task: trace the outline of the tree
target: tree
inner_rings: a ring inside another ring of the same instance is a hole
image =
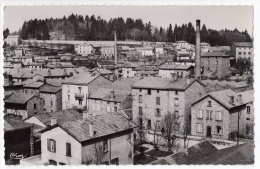
[[[160,135],[157,133],[160,132],[160,128],[161,128],[159,121],[154,121],[153,124],[152,128],[151,128],[153,132],[154,138],[154,142],[153,142],[155,150],[156,149],[158,149],[158,144],[160,139]]]
[[[251,63],[250,59],[244,58],[238,58],[235,64],[235,68],[239,71],[240,75],[243,75],[246,71],[250,70],[251,64]]]
[[[7,28],[3,31],[3,36],[5,40],[10,33],[8,28]]]
[[[103,163],[107,156],[107,154],[108,153],[104,152],[104,148],[103,147],[102,142],[97,142],[99,143],[93,143],[95,144],[91,145],[90,151],[85,151],[84,158],[85,158],[84,160],[86,165],[95,164],[95,165],[99,165]]]
[[[172,29],[172,25],[170,24],[167,32],[167,36],[168,42],[174,42],[173,33]]]
[[[202,27],[202,28],[200,32],[201,32],[201,42],[208,42],[209,38],[208,35],[209,37],[208,32],[208,31],[204,23]]]
[[[168,112],[168,113],[164,115],[161,122],[162,131],[162,136],[165,140],[167,144],[168,150],[170,152],[172,152],[172,149],[177,147],[177,139],[176,135],[179,130],[180,126],[179,121],[179,117],[178,115],[174,113]]]

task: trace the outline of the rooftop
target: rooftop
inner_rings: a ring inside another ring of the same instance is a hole
[[[230,57],[230,56],[225,54],[221,52],[201,52],[201,57]]]
[[[239,47],[253,47],[253,42],[233,42],[234,46]]]
[[[33,124],[27,123],[17,119],[11,118],[13,117],[5,116],[4,119],[4,131],[18,130],[21,129],[29,128],[33,126]]]
[[[18,93],[14,93],[12,94],[8,97],[4,99],[4,102],[7,103],[19,104],[23,104],[27,103],[30,99],[34,97],[38,97],[38,96],[30,94]]]
[[[135,127],[136,125],[130,121],[125,117],[119,113],[107,113],[102,115],[92,116],[85,119],[74,120],[66,121],[58,125],[62,128],[73,137],[80,142],[86,141],[95,138],[112,134],[122,131],[130,129]],[[93,125],[93,129],[96,133],[95,136],[90,136],[89,125]],[[42,130],[42,132],[49,130],[49,128],[45,128],[47,129]],[[57,126],[53,126],[51,127],[55,127]]]
[[[101,76],[97,74],[93,75],[95,74],[83,73],[85,74],[77,74],[67,79],[62,82],[64,84],[75,84],[88,85],[90,83],[99,76]]]
[[[170,155],[161,159],[155,161],[149,164],[156,165],[173,165],[171,164],[180,165],[184,164],[188,165],[193,163],[204,157],[208,156],[208,155],[217,151],[217,148],[208,141],[207,140],[202,142],[201,142],[184,150],[172,155]]]
[[[39,90],[40,92],[49,93],[56,93],[61,90],[61,87],[57,87],[49,85],[45,85],[41,86]]]

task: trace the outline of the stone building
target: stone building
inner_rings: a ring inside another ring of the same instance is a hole
[[[220,139],[228,139],[237,137],[237,132],[239,128],[239,136],[246,136],[248,132],[246,127],[248,123],[253,119],[249,117],[252,112],[252,108],[248,108],[248,104],[252,104],[253,100],[252,92],[246,92],[236,93],[230,89],[226,89],[228,90],[223,90],[209,93],[198,99],[192,103],[191,112],[191,134],[195,136],[208,137]]]
[[[133,108],[133,119],[136,121],[146,129],[151,129],[151,124],[156,122],[160,122],[163,116],[169,112],[171,113],[175,113],[178,118],[179,116],[180,128],[179,133],[183,132],[184,128],[190,130],[190,109],[191,103],[197,99],[200,95],[204,95],[205,93],[204,85],[200,81],[192,79],[182,78],[178,78],[176,77],[171,79],[167,78],[157,77],[145,77],[132,86]]]
[[[230,74],[230,59],[229,61],[230,56],[225,54],[221,52],[202,52],[201,55],[201,62],[202,76],[211,77],[215,77],[216,75],[219,79],[220,78],[231,75]]]
[[[238,60],[238,58],[247,58],[252,60],[253,62],[253,43],[251,42],[233,42],[231,46],[231,55],[235,57],[236,60]]]

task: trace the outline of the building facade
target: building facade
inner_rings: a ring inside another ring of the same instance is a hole
[[[253,60],[253,43],[251,42],[233,42],[231,46],[231,55],[235,57],[236,61],[237,60],[240,58],[246,58],[251,60],[252,62]]]

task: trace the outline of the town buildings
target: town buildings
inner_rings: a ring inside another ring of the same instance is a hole
[[[120,70],[118,70],[123,78],[132,77],[134,77],[136,73],[135,69],[137,66],[132,63],[129,62],[121,65],[118,65],[118,69]]]
[[[56,118],[51,118],[51,126],[46,128],[41,131],[41,155],[22,160],[21,164],[30,165],[37,163],[55,165],[70,165],[93,164],[110,164],[114,165],[125,164],[133,164],[134,147],[133,145],[134,139],[133,132],[135,125],[127,118],[121,114],[117,113],[110,113],[91,117],[85,117],[82,119],[74,121],[66,121],[62,123],[57,122]],[[99,152],[94,151],[97,148]],[[99,156],[101,153],[102,157]]]
[[[252,109],[251,105],[253,101],[253,97],[252,92],[254,91],[246,92],[236,93],[230,89],[226,89],[228,90],[223,90],[209,93],[198,99],[192,103],[191,110],[191,134],[195,136],[208,137],[216,138],[221,139],[226,139],[237,138],[237,133],[239,130],[239,136],[246,136],[250,127],[248,127],[252,118]]]
[[[160,67],[159,68],[159,76],[164,77],[166,77],[171,78],[173,73],[178,74],[176,75],[180,77],[180,78],[185,77],[187,77],[194,74],[194,66],[190,65],[181,65],[169,64],[165,64]]]
[[[38,96],[32,94],[14,93],[5,93],[4,102],[5,103],[4,110],[5,108],[4,113],[17,115],[22,116],[23,120],[24,119],[34,114],[43,113],[43,99]]]
[[[105,87],[109,86],[113,83],[108,79],[99,74],[98,75],[94,73],[90,74],[86,74],[79,74],[75,75],[70,78],[66,79],[62,84],[62,109],[66,109],[71,108],[75,106],[82,109],[82,108],[86,106],[86,108],[89,106],[87,102],[87,99],[90,93],[91,88],[100,87]]]
[[[205,94],[204,85],[200,81],[196,80],[192,80],[188,78],[178,78],[175,75],[172,79],[168,78],[156,77],[146,77],[142,79],[132,86],[133,108],[133,118],[138,124],[143,126],[146,129],[150,130],[154,123],[161,121],[163,116],[169,112],[175,114],[178,118],[181,127],[179,133],[184,132],[185,128],[189,130],[191,121],[190,116],[190,107],[191,103],[197,99],[201,95]]]
[[[231,55],[235,57],[236,61],[237,60],[240,58],[246,58],[251,60],[252,62],[253,60],[253,43],[251,42],[233,42],[231,46]]]
[[[219,78],[226,77],[230,75],[230,59],[229,61],[230,56],[225,54],[221,52],[202,52],[201,55],[201,62],[202,76],[213,77],[217,76]]]
[[[76,54],[80,55],[85,56],[93,55],[95,53],[95,49],[94,49],[93,45],[89,44],[78,44],[80,45],[75,45],[75,50]]]
[[[7,36],[7,38],[5,40],[5,42],[8,44],[6,45],[13,46],[18,46],[21,42],[20,37],[19,39],[19,35],[11,35]]]

